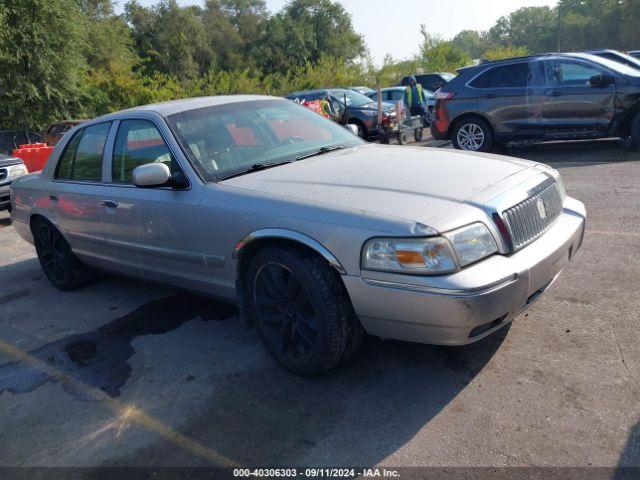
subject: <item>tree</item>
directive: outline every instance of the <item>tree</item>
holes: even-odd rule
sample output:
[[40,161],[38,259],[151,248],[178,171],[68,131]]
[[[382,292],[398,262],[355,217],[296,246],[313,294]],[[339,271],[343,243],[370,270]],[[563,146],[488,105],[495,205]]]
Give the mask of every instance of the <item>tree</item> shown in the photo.
[[0,125],[6,129],[27,128],[41,128],[51,121],[76,116],[80,111],[81,85],[86,69],[83,51],[86,47],[84,25],[82,14],[75,0],[4,0],[0,5]]
[[263,60],[262,67],[268,72],[287,70],[294,67],[304,66],[308,62],[315,64],[324,56],[342,58],[351,62],[366,53],[363,37],[354,30],[350,16],[339,3],[328,0],[292,0],[283,10],[272,17],[267,24],[264,42],[261,52]]
[[134,44],[131,30],[122,16],[115,15],[112,0],[78,0],[81,9],[84,14],[85,28],[87,35],[87,47],[84,54],[90,69],[103,69],[111,71],[129,71],[139,64],[139,58],[134,50]]
[[177,77],[184,82],[194,79],[208,70],[214,61],[212,51],[207,47],[206,34],[202,21],[202,9],[192,6],[180,7],[175,0],[161,0],[155,7],[149,8],[143,7],[134,0],[125,5],[126,17],[132,26],[135,45],[139,54],[144,60],[147,73],[156,71]]
[[488,50],[482,55],[482,59],[492,61],[525,56],[530,53],[526,47],[504,47],[500,46]]
[[423,38],[418,59],[418,63],[426,71],[454,71],[459,68],[471,63],[471,58],[460,48],[451,41],[444,41],[441,37],[433,35],[427,32],[425,25],[421,25],[421,34]]
[[508,47],[506,46],[525,47],[532,52],[539,53],[552,51],[556,48],[557,30],[557,13],[549,7],[527,7],[521,8],[506,16],[501,17],[489,31],[487,36],[490,42],[497,46]]
[[464,52],[470,57],[477,60],[487,49],[489,47],[488,40],[475,30],[463,30],[456,35],[452,40],[452,44]]
[[202,21],[206,32],[208,47],[212,52],[212,58],[215,58],[214,68],[225,70],[232,70],[249,66],[255,67],[259,63],[258,56],[259,45],[263,41],[268,15],[265,4],[263,0],[207,0],[202,17]]

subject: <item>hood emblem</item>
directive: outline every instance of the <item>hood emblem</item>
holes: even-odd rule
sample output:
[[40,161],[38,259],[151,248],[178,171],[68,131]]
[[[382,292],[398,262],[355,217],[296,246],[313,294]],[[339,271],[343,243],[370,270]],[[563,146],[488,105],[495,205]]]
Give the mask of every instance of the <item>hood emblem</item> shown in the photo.
[[546,219],[547,215],[547,213],[545,205],[542,199],[538,199],[536,204],[539,215],[541,219]]

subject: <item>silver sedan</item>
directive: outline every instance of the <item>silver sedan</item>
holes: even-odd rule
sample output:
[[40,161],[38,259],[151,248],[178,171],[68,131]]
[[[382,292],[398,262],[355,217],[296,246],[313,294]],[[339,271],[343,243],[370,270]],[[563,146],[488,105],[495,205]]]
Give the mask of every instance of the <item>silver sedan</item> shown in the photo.
[[58,145],[41,174],[30,174],[12,183],[13,224],[21,236],[34,244],[44,272],[55,287],[69,291],[90,282],[98,269],[165,283],[238,303],[243,321],[255,326],[267,349],[280,364],[300,375],[332,369],[355,353],[365,332],[387,338],[446,345],[460,345],[477,341],[509,323],[546,291],[580,248],[586,216],[583,204],[567,196],[557,171],[543,165],[512,158],[435,149],[366,144],[348,130],[291,101],[263,96],[229,96],[184,100],[145,106],[100,117],[72,129]]

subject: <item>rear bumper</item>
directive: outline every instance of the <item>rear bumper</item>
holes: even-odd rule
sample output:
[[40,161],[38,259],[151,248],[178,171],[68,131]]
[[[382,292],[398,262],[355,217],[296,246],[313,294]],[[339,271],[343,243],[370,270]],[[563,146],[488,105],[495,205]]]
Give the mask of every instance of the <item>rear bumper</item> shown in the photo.
[[443,121],[439,120],[434,120],[431,124],[431,134],[434,139],[439,140],[449,140],[448,130],[448,126]]
[[583,204],[569,197],[565,202],[563,213],[553,227],[531,245],[510,256],[496,255],[452,275],[436,277],[413,277],[375,272],[363,272],[363,277],[349,276],[343,277],[356,312],[368,333],[382,337],[422,343],[449,345],[464,345],[481,339],[507,324],[527,308],[547,290],[580,248],[584,233],[586,214]]

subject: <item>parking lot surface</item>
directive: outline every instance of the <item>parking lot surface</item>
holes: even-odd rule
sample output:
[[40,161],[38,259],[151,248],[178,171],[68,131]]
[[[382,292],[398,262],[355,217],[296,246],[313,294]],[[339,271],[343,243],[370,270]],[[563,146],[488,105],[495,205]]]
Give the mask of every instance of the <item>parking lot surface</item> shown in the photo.
[[586,203],[589,217],[583,249],[547,295],[508,328],[468,348],[444,348],[368,338],[352,363],[322,376],[305,380],[280,369],[266,353],[254,331],[241,327],[235,308],[167,288],[112,276],[80,291],[65,293],[53,289],[43,276],[32,247],[17,237],[6,213],[0,213],[0,466],[205,466],[210,465],[293,466],[381,465],[390,466],[640,466],[640,153],[611,141],[524,146],[508,150],[508,154],[547,163],[561,169],[569,194]]

